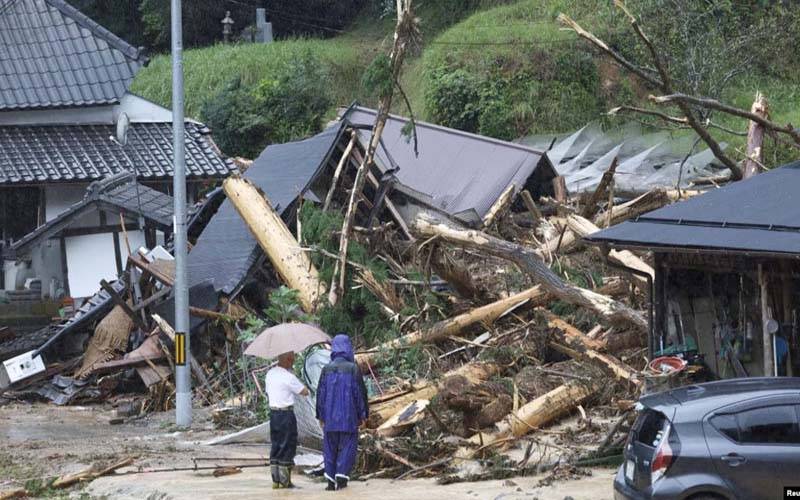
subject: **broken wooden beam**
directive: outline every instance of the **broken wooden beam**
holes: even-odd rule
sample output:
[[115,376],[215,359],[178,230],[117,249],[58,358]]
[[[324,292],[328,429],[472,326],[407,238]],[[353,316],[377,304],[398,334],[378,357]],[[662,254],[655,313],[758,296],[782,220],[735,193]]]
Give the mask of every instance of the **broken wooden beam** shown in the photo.
[[459,246],[478,250],[490,255],[513,262],[524,272],[540,283],[544,291],[568,303],[587,308],[594,311],[611,323],[626,324],[647,332],[648,324],[643,314],[616,300],[565,282],[548,267],[537,252],[527,247],[500,239],[479,231],[465,230],[442,220],[436,219],[428,214],[420,213],[414,221],[414,231],[422,236],[429,237],[437,236],[443,240]]
[[398,435],[424,418],[426,409],[430,405],[430,400],[424,399],[420,400],[415,400],[408,405],[402,408],[379,426],[376,430],[376,434],[383,437],[390,437]]
[[302,249],[281,218],[274,210],[262,192],[247,180],[237,176],[231,176],[223,182],[223,189],[280,276],[289,287],[299,292],[299,301],[306,312],[311,313],[315,311],[318,299],[324,292],[324,285],[319,279],[318,273],[308,256]]
[[484,229],[490,227],[511,205],[514,199],[515,191],[515,186],[512,184],[507,187],[490,208],[484,217],[482,222],[482,226]]
[[356,362],[363,366],[375,364],[385,352],[420,343],[434,343],[445,339],[472,325],[482,322],[491,323],[511,308],[530,301],[531,305],[542,305],[546,302],[548,295],[543,287],[537,286],[498,301],[477,308],[462,314],[441,321],[428,328],[424,328],[383,343],[376,347],[374,351],[356,355]]
[[523,190],[520,195],[527,209],[531,216],[532,220],[532,224],[535,228],[539,224],[543,216],[541,212],[536,205],[534,201],[532,196],[528,190]]
[[581,216],[585,218],[591,218],[596,215],[600,208],[600,202],[606,198],[606,193],[612,184],[614,177],[616,168],[618,164],[618,158],[616,155],[611,164],[604,174],[603,174],[599,183],[595,190],[587,200],[581,213]]
[[[743,178],[746,179],[759,173],[763,165],[763,152],[762,148],[765,131],[763,124],[751,120],[748,127],[746,153],[746,157],[744,161],[744,169]],[[758,91],[750,112],[767,120],[768,117],[768,104],[766,98]]]
[[131,465],[135,459],[132,456],[105,467],[95,464],[78,472],[64,475],[56,479],[51,485],[52,488],[65,488],[80,482],[90,481],[99,477],[110,474],[120,468]]
[[610,224],[608,222],[608,214],[600,214],[596,216],[593,222],[600,227],[609,227],[617,224],[621,222],[662,207],[670,203],[670,198],[665,189],[654,189],[635,198],[627,202],[615,206],[611,209]]
[[[635,269],[650,276],[651,280],[655,278],[655,273],[652,267],[630,251],[626,250],[610,250],[608,254],[609,259],[626,267]],[[570,229],[578,236],[584,238],[601,230],[590,221],[578,215],[570,215],[567,219],[567,223]],[[640,275],[634,273],[631,280],[646,292],[649,292],[648,280]]]

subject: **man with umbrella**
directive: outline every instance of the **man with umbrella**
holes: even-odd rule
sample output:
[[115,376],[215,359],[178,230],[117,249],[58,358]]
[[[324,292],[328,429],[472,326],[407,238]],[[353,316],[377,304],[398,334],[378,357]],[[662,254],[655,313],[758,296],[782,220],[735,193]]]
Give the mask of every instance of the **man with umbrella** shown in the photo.
[[301,352],[311,345],[331,341],[326,334],[314,326],[300,323],[285,323],[264,330],[245,350],[246,354],[268,359],[278,358],[277,364],[266,373],[266,391],[271,413],[270,428],[271,449],[270,454],[271,473],[274,489],[294,487],[291,481],[291,470],[294,464],[298,438],[297,422],[293,407],[296,396],[307,396],[309,391],[292,372],[296,352]]
[[357,457],[358,428],[368,417],[367,393],[361,373],[355,361],[352,347],[349,337],[344,334],[339,334],[334,337],[332,344],[331,362],[323,368],[317,390],[316,413],[324,432],[323,446],[325,477],[328,482],[327,490],[338,490],[346,487],[349,480],[349,475]]

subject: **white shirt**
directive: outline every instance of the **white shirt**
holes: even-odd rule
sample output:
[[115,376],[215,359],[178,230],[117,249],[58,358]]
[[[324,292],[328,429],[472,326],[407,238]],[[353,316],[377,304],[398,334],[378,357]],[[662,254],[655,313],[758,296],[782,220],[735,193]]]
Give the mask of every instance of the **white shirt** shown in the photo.
[[275,366],[267,372],[265,379],[266,390],[270,408],[285,408],[294,405],[294,396],[299,394],[306,388],[293,373],[279,366]]

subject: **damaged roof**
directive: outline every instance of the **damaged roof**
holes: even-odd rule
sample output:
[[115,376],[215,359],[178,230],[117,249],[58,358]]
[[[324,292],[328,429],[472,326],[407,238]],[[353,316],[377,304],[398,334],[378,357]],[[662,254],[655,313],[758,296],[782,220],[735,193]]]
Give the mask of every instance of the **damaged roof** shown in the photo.
[[[415,155],[414,146],[402,132],[409,119],[390,114],[382,136],[383,147],[379,149],[378,158],[384,169],[398,167],[396,189],[425,204],[467,224],[474,224],[481,221],[501,195],[512,184],[517,192],[525,188],[535,171],[541,169],[541,185],[555,177],[555,172],[544,152],[526,146],[417,121],[416,128],[419,156]],[[370,126],[360,131],[362,142],[367,144],[376,115],[376,110],[353,105],[342,114],[343,118],[354,124]],[[533,192],[537,186],[530,186]]]
[[[227,198],[200,236],[188,259],[188,273],[191,287],[209,280],[217,292],[231,294],[241,285],[261,254],[261,250],[244,221]],[[268,146],[246,171],[243,176],[261,189],[279,214],[284,215],[287,209],[298,196],[303,193],[324,165],[340,137],[345,123],[341,122],[306,140]]]
[[800,162],[794,162],[742,181],[738,181],[687,200],[654,211],[586,237],[589,242],[620,247],[637,247],[655,250],[700,250],[721,251],[744,254],[768,254],[786,256],[800,254],[800,206],[797,202],[797,194],[800,190]]
[[[115,136],[115,125],[60,125],[38,126],[0,126],[0,184],[14,184],[67,181],[94,181],[126,171],[135,171],[139,179],[160,179],[171,178],[173,174],[172,123],[131,123],[128,133],[128,142],[125,147],[109,138]],[[231,160],[222,157],[212,142],[209,129],[200,123],[186,121],[185,133],[187,178],[204,178],[225,176],[236,169]]]
[[137,72],[147,61],[141,50],[130,45],[62,0],[0,0],[0,111],[87,106],[117,103],[127,90]]
[[172,228],[173,202],[172,197],[136,182],[131,173],[123,173],[116,176],[93,183],[87,188],[87,192],[83,199],[24,237],[18,240],[4,251],[4,257],[11,258],[24,254],[36,243],[52,237],[70,226],[83,214],[99,209],[111,209],[123,213],[139,215],[164,229]]

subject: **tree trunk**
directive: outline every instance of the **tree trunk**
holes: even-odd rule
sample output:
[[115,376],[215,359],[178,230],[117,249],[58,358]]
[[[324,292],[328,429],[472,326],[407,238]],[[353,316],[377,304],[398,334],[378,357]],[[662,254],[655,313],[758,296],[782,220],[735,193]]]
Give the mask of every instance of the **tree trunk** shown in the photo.
[[[762,148],[765,130],[764,125],[751,120],[749,123],[747,139],[746,158],[744,164],[744,178],[746,179],[759,173],[761,165],[763,165],[763,153]],[[766,119],[768,116],[768,104],[766,99],[759,91],[751,108],[751,112]]]
[[483,228],[485,229],[491,226],[511,205],[514,199],[515,191],[514,185],[512,184],[505,190],[490,208],[483,220]]
[[565,203],[569,195],[567,190],[566,181],[564,177],[559,175],[554,178],[552,182],[554,190],[554,199],[560,203]]
[[478,231],[461,229],[422,213],[417,216],[413,229],[420,235],[426,237],[437,236],[446,241],[463,247],[475,249],[515,263],[525,272],[541,283],[543,289],[562,300],[569,303],[591,309],[612,323],[630,325],[641,330],[647,330],[648,326],[643,315],[622,303],[610,298],[565,282],[550,270],[535,251],[520,245],[502,240]]
[[523,190],[520,194],[523,201],[532,218],[532,224],[534,228],[539,224],[542,218],[542,214],[536,205],[532,197],[532,196],[528,190]]
[[656,189],[641,195],[634,199],[622,204],[613,207],[611,213],[611,225],[607,221],[607,215],[601,214],[595,217],[594,224],[600,227],[609,227],[642,214],[662,207],[670,203],[670,200],[665,190],[661,189]]
[[588,199],[581,213],[582,217],[591,218],[595,216],[599,210],[599,204],[605,197],[606,192],[612,184],[618,162],[618,157],[615,157],[607,170],[603,175],[596,189]]
[[445,379],[452,376],[462,376],[472,383],[477,384],[487,380],[501,371],[500,367],[495,363],[472,362],[443,374],[436,382],[424,380],[418,381],[415,385],[414,390],[394,398],[370,405],[370,427],[377,427],[401,410],[416,400],[429,400],[438,394]]
[[309,313],[314,312],[320,294],[324,292],[324,284],[320,282],[317,271],[307,253],[303,251],[280,217],[273,209],[267,199],[251,182],[239,177],[230,177],[223,182],[224,191],[285,283],[291,288],[299,291],[299,299],[304,310]]
[[391,90],[380,98],[372,133],[366,154],[357,171],[346,212],[340,237],[339,258],[333,274],[329,296],[329,302],[334,306],[338,301],[339,297],[344,291],[346,272],[346,261],[350,235],[354,222],[358,201],[363,189],[368,172],[374,163],[374,159],[391,107],[394,90],[394,84],[399,77],[408,44],[409,28],[408,23],[415,23],[411,6],[412,0],[398,0],[397,22],[395,30],[394,43],[390,55],[392,85]]
[[326,212],[329,208],[338,183],[338,180],[345,166],[349,160],[350,155],[357,139],[357,135],[355,131],[351,131],[351,138],[334,172],[329,189],[324,202],[322,210]]
[[[595,384],[574,382],[562,385],[535,399],[508,416],[496,425],[496,431],[487,433],[477,433],[468,440],[472,445],[484,448],[509,438],[522,436],[554,421],[574,409],[598,389],[599,384]],[[465,459],[472,458],[478,450],[467,448],[461,448],[456,453],[457,458]]]
[[429,328],[416,331],[384,343],[375,348],[375,352],[363,353],[356,355],[356,362],[363,366],[374,364],[384,352],[390,351],[407,346],[420,343],[435,343],[460,332],[464,329],[479,322],[491,323],[508,310],[526,301],[531,301],[534,306],[542,305],[546,302],[548,295],[541,286],[536,286],[527,290],[487,305],[482,306],[457,316],[440,321]]

